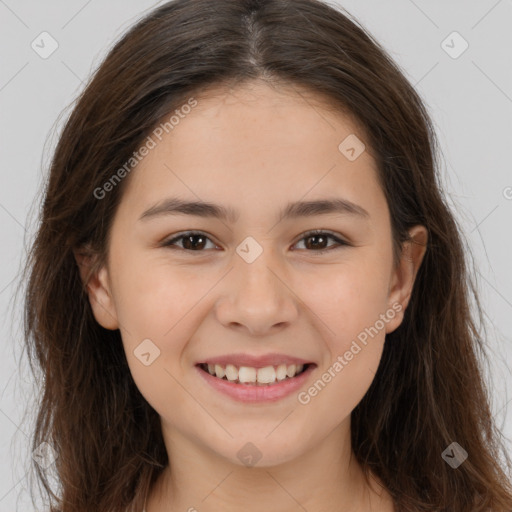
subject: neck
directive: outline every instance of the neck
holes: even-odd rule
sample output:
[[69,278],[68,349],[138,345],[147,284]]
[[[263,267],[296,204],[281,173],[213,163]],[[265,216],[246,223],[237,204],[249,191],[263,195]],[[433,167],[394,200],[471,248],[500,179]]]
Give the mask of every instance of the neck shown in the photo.
[[222,510],[224,512],[274,510],[285,512],[295,512],[302,509],[311,512],[327,511],[366,512],[372,510],[383,512],[393,512],[390,498],[374,477],[368,486],[359,463],[355,460],[350,443],[350,422],[348,421],[334,430],[319,445],[287,462],[265,467],[247,467],[224,458],[174,431],[163,429],[170,463],[162,473],[148,499],[146,512],[167,512],[171,511],[206,512]]

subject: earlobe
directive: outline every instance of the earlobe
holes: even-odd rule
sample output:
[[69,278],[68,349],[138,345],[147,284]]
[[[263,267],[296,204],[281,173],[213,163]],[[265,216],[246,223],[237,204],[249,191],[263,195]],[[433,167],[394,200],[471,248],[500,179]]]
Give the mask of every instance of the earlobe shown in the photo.
[[427,249],[428,235],[427,229],[420,224],[409,229],[410,239],[404,242],[399,263],[393,272],[388,299],[388,307],[396,310],[400,309],[399,313],[395,316],[393,320],[387,324],[386,332],[389,333],[396,329],[401,323],[406,309],[410,300],[417,275],[425,255]]
[[94,316],[97,322],[106,329],[114,330],[119,328],[109,277],[108,270],[105,265],[98,266],[96,263],[96,257],[89,252],[83,251],[74,251],[75,259],[79,269],[81,280],[85,287]]

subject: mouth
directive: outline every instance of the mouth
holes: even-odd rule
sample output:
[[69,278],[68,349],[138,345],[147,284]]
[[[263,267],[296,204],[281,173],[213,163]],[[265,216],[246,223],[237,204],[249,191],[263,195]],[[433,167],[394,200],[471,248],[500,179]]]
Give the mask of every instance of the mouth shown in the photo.
[[241,366],[237,366],[233,364],[222,364],[200,363],[195,366],[204,372],[217,379],[236,384],[247,386],[265,387],[274,386],[280,383],[293,380],[300,376],[316,365],[314,363],[296,364],[288,364],[284,363],[276,365],[268,365],[263,367]]
[[239,403],[264,405],[274,403],[294,395],[307,384],[318,364],[283,354],[272,354],[256,356],[251,356],[247,354],[232,354],[201,361],[195,365],[199,377],[214,394],[219,393]]

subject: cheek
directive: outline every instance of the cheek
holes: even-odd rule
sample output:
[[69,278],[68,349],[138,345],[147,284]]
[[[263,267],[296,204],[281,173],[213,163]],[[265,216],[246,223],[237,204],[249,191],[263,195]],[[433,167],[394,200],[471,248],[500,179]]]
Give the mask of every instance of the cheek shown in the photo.
[[329,292],[322,291],[310,284],[310,306],[321,319],[324,349],[320,367],[316,371],[316,376],[310,387],[306,388],[298,398],[311,417],[324,417],[331,428],[347,418],[365,395],[375,377],[384,347],[386,322],[390,322],[395,315],[387,313],[387,280],[383,278],[384,273],[379,271],[369,271],[358,264],[345,267],[334,273],[329,281]]
[[360,333],[374,325],[379,319],[381,314],[385,313],[388,306],[388,294],[389,280],[387,264],[383,259],[378,265],[374,262],[360,258],[358,262],[352,261],[333,266],[322,277],[318,273],[314,277],[305,275],[300,280],[304,296],[308,297],[307,304],[325,324],[326,339],[331,340],[331,351],[336,351],[336,355],[348,349],[352,340],[357,338]]
[[382,256],[375,258],[372,253],[367,259],[363,257],[331,268],[328,279],[323,279],[325,286],[319,286],[320,281],[318,274],[315,280],[302,279],[304,290],[308,290],[309,306],[321,320],[324,348],[321,368],[312,387],[306,390],[299,403],[313,403],[319,414],[326,408],[335,407],[332,421],[336,423],[348,415],[363,397],[373,380],[380,362],[385,340],[386,324],[394,319],[395,311],[389,311],[387,302],[389,281],[388,266],[392,263]]
[[156,262],[141,261],[130,264],[127,260],[124,265],[119,267],[116,285],[116,309],[120,321],[127,331],[136,332],[138,336],[148,337],[152,336],[160,340],[172,336],[171,332],[182,329],[181,322],[208,291],[212,286],[208,278],[200,279],[197,275],[178,266],[172,266]]
[[121,327],[122,341],[132,376],[139,390],[153,408],[163,414],[171,402],[174,407],[185,407],[189,398],[180,385],[183,380],[186,364],[183,358],[186,351],[187,344],[201,320],[200,315],[205,314],[201,299],[215,283],[213,279],[201,279],[192,273],[177,266],[172,267],[162,263],[137,262],[134,257],[118,265],[114,287],[116,291],[116,310]]
[[352,412],[364,397],[374,379],[382,352],[383,344],[375,340],[365,345],[357,341],[349,350],[337,356],[335,360],[330,362],[317,373],[315,379],[311,381],[311,385],[300,392],[298,396],[298,401],[311,422],[315,423],[315,418],[323,418],[322,422],[325,429],[330,431],[350,416]]
[[[133,376],[140,390],[151,403],[157,390],[165,390],[166,401],[171,393],[175,402],[185,397],[173,377],[181,381],[190,369],[191,360],[188,348],[189,342],[212,309],[212,289],[222,276],[213,271],[203,272],[161,260],[145,261],[131,258],[118,265],[115,284],[116,296],[116,309],[120,323],[124,349]],[[141,363],[140,354],[149,352],[154,360],[149,367]],[[142,346],[149,347],[142,352]]]

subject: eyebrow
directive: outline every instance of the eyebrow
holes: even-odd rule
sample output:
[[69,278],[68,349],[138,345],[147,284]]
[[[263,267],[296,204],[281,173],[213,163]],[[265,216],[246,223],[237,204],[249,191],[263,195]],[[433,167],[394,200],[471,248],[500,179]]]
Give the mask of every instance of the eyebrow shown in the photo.
[[[239,212],[233,208],[227,207],[209,202],[197,201],[189,201],[176,198],[167,198],[144,211],[139,220],[145,220],[161,216],[174,215],[188,215],[208,218],[209,217],[215,218],[229,222],[234,223],[239,219]],[[356,216],[365,219],[369,219],[370,215],[364,208],[348,200],[339,198],[326,199],[307,201],[301,201],[289,203],[279,214],[278,218],[278,222],[286,219],[302,217],[309,217],[318,215],[335,213]]]

